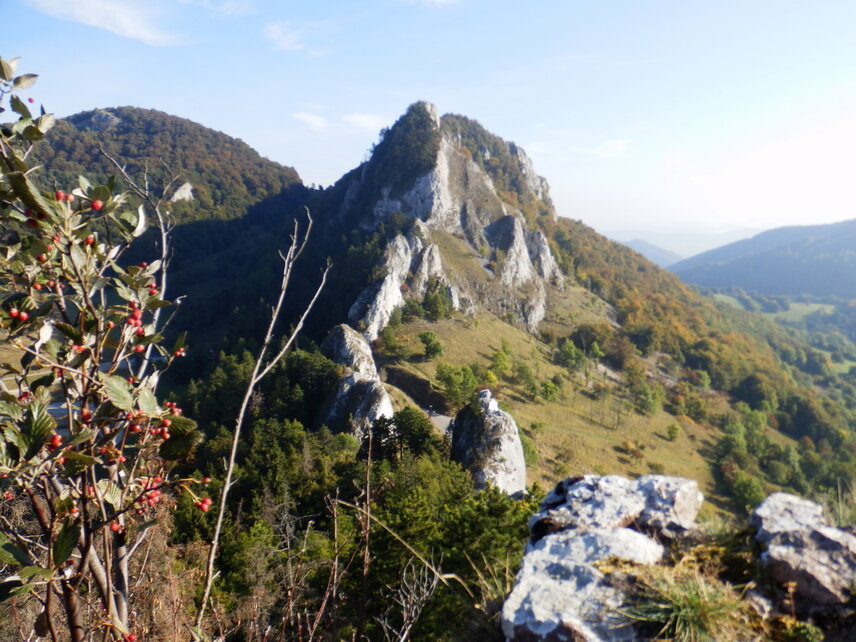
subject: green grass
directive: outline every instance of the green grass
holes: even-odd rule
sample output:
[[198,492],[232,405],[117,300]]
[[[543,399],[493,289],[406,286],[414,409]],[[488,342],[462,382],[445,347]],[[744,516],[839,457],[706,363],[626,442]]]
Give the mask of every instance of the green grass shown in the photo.
[[[600,401],[591,399],[583,393],[587,377],[581,373],[574,375],[549,362],[550,347],[527,333],[489,314],[482,314],[476,319],[459,316],[434,323],[423,320],[412,321],[399,328],[398,336],[406,351],[421,355],[422,347],[417,334],[430,328],[444,346],[444,355],[439,359],[456,366],[477,364],[488,367],[491,354],[500,348],[504,339],[513,356],[527,364],[541,382],[558,374],[563,378],[562,392],[556,401],[529,401],[520,387],[507,380],[494,387],[495,396],[509,411],[534,444],[538,455],[537,464],[528,470],[528,481],[548,489],[564,476],[588,473],[611,473],[635,476],[651,472],[651,465],[667,474],[689,477],[697,480],[702,490],[718,504],[712,472],[712,451],[719,434],[715,429],[683,419],[681,433],[675,441],[668,441],[666,427],[676,419],[663,411],[647,418],[631,411],[622,386],[602,373],[591,373],[589,383],[599,382],[606,386],[607,392]],[[399,366],[439,386],[435,376],[438,361],[404,360]],[[629,440],[644,447],[642,459],[632,459],[623,444]],[[720,404],[714,396],[709,402],[713,407]],[[532,431],[533,423],[544,426]],[[710,512],[717,510],[708,502]]]
[[697,571],[683,572],[676,569],[651,569],[644,578],[637,578],[638,586],[634,602],[625,612],[639,623],[643,631],[655,639],[667,639],[676,642],[734,642],[752,639],[755,637],[747,624],[741,600],[741,595],[730,586],[714,578],[706,577]]
[[836,307],[832,304],[794,302],[790,302],[788,310],[772,313],[763,313],[763,315],[778,321],[798,322],[810,314],[820,311],[827,313],[831,313]]

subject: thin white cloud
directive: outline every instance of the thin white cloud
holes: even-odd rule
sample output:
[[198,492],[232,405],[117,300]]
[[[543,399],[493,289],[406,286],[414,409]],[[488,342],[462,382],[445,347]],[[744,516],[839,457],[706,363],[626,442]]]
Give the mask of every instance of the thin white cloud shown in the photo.
[[348,115],[342,117],[342,121],[349,125],[357,128],[376,132],[383,128],[388,122],[386,118],[371,114],[361,114],[357,113]]
[[632,141],[628,139],[613,140],[605,141],[594,147],[590,147],[574,146],[569,148],[570,151],[580,153],[593,155],[603,159],[615,159],[625,157],[629,149]]
[[102,29],[123,37],[138,41],[151,46],[172,46],[182,44],[182,40],[178,35],[164,30],[158,23],[159,17],[156,2],[135,2],[131,0],[25,0],[31,8],[53,17]]
[[253,0],[177,0],[180,4],[196,6],[200,6],[214,14],[225,17],[231,17],[245,15],[251,12],[253,8]]
[[319,115],[306,112],[298,112],[290,114],[292,117],[304,123],[313,131],[325,131],[328,127],[328,123],[327,119]]
[[264,37],[271,41],[277,49],[289,51],[297,51],[303,49],[304,45],[301,40],[302,36],[301,30],[292,26],[288,23],[270,23],[265,26],[263,33]]

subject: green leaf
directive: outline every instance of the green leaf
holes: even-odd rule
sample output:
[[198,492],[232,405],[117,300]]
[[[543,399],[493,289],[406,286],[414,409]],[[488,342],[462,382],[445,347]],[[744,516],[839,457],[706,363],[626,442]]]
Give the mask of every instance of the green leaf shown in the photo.
[[[97,432],[93,429],[89,428],[85,428],[76,433],[68,443],[69,446],[73,446],[82,443],[86,441],[93,436]],[[67,454],[71,454],[70,452]]]
[[187,434],[197,429],[197,423],[193,420],[183,416],[177,415],[170,415],[167,417],[170,421],[169,432],[174,435],[182,435]]
[[81,190],[85,193],[91,188],[91,183],[86,177],[82,175],[78,177],[78,183]]
[[54,327],[74,343],[79,344],[83,343],[83,339],[82,334],[78,328],[66,323],[55,323]]
[[2,401],[0,404],[0,415],[4,415],[9,417],[15,421],[21,421],[24,416],[24,408],[17,403]]
[[36,74],[24,74],[17,77],[12,81],[13,89],[18,90],[23,90],[31,88],[36,82],[38,75]]
[[104,385],[107,396],[112,404],[118,408],[125,410],[131,410],[133,407],[133,397],[130,384],[123,378],[115,375],[106,375],[100,372],[99,375]]
[[195,430],[186,434],[178,435],[172,435],[169,439],[162,442],[159,451],[160,457],[166,460],[177,460],[187,455],[192,449],[203,441],[203,436],[200,431]]
[[64,470],[65,474],[69,476],[77,474],[85,470],[90,466],[96,463],[97,461],[94,457],[74,451],[67,451],[64,455],[66,460]]
[[38,402],[34,402],[29,405],[20,431],[26,447],[24,458],[29,461],[39,452],[53,432],[56,426],[56,422],[48,412],[46,405]]
[[29,119],[31,118],[31,114],[28,108],[24,102],[18,97],[13,95],[10,100],[10,104],[13,110],[14,111],[19,114],[22,118]]
[[71,260],[75,268],[84,273],[87,262],[87,257],[85,253],[78,244],[72,244],[70,252]]
[[152,391],[148,388],[143,388],[139,391],[138,400],[138,405],[140,410],[147,415],[152,416],[159,415],[161,411],[156,398]]
[[55,566],[59,567],[67,561],[78,544],[81,529],[79,524],[66,521],[66,523],[54,542],[53,547],[53,561]]
[[111,198],[112,194],[110,190],[105,186],[98,186],[88,191],[87,195],[89,199],[94,200],[101,200],[107,202]]
[[52,114],[46,114],[39,117],[36,122],[36,125],[42,133],[46,133],[53,128],[57,121],[56,117]]
[[108,480],[100,480],[97,484],[100,495],[117,510],[121,507],[121,490],[118,485]]
[[4,534],[0,532],[0,564],[9,565],[17,565],[26,566],[32,563],[29,554],[16,545]]
[[34,589],[36,585],[30,584],[24,584],[20,577],[16,576],[12,576],[0,580],[0,603],[15,597],[21,596]]
[[8,82],[12,81],[14,74],[14,66],[8,61],[0,59],[0,80]]
[[53,383],[55,379],[53,372],[50,373],[30,382],[30,389],[34,391],[41,387],[50,387]]

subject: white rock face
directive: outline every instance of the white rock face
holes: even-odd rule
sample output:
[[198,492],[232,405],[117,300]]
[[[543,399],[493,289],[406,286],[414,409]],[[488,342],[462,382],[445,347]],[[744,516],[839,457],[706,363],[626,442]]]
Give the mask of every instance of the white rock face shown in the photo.
[[193,191],[193,187],[191,183],[185,182],[178,188],[169,200],[174,203],[181,201],[190,201],[194,200]]
[[504,603],[502,614],[502,628],[508,639],[579,640],[614,640],[629,641],[635,638],[630,622],[619,612],[623,602],[622,592],[608,585],[603,574],[593,564],[600,560],[615,558],[645,564],[655,564],[663,558],[664,548],[643,534],[623,528],[615,529],[606,528],[587,531],[568,530],[549,535],[528,547],[514,588]]
[[851,588],[856,584],[856,538],[851,531],[831,526],[823,517],[821,507],[817,504],[786,493],[778,492],[769,497],[752,513],[751,522],[757,529],[756,539],[768,548],[760,557],[772,577],[782,583],[795,582],[797,595],[801,599],[795,601],[798,607],[808,611],[841,608],[851,600]]
[[[372,284],[362,292],[349,311],[349,320],[355,324],[362,324],[365,328],[362,334],[370,341],[376,339],[388,323],[393,312],[404,306],[405,300],[403,292],[405,285],[409,287],[412,297],[421,301],[432,278],[448,284],[439,249],[433,243],[426,246],[418,235],[412,233],[406,238],[399,234],[388,244],[385,254],[383,266],[386,274],[380,281]],[[458,309],[459,304],[452,298],[453,308]]]
[[536,174],[531,160],[523,149],[511,143],[509,146],[511,153],[517,157],[519,167],[525,179],[527,188],[541,200],[546,202],[550,202],[549,187],[546,179]]
[[674,537],[694,528],[696,516],[704,499],[695,480],[657,475],[647,475],[634,480],[615,475],[587,475],[577,478],[570,478],[558,483],[542,502],[541,511],[530,518],[530,534],[534,540],[547,533],[570,528],[604,527],[617,528],[635,524],[643,530],[650,530],[667,537]]
[[526,486],[525,459],[517,425],[511,414],[500,409],[489,390],[484,390],[479,393],[480,412],[475,412],[467,406],[459,411],[452,425],[452,459],[471,471],[477,488],[485,488],[489,483],[510,496],[525,492]]
[[328,403],[321,422],[335,431],[349,431],[361,438],[369,426],[379,417],[393,417],[394,411],[392,400],[379,377],[370,348],[364,337],[347,325],[343,324],[333,328],[322,344],[322,350],[333,360],[346,367],[346,371],[340,382],[334,397]]
[[614,577],[605,575],[594,564],[601,559],[617,558],[641,564],[655,564],[663,558],[664,548],[641,530],[659,539],[669,539],[695,527],[694,521],[703,499],[695,481],[687,479],[650,475],[633,480],[618,476],[585,475],[560,481],[541,503],[541,511],[530,519],[530,538],[514,588],[507,598],[502,611],[502,628],[508,640],[546,640],[584,642],[629,641],[637,639],[630,619],[622,613],[624,595]]
[[557,287],[561,288],[564,282],[564,278],[552,253],[546,238],[541,230],[537,230],[527,235],[527,247],[532,262],[539,275],[549,283],[554,283]]
[[[499,303],[496,296],[477,295],[466,283],[456,281],[451,274],[443,274],[439,248],[428,249],[421,264],[416,262],[417,250],[411,247],[410,270],[415,276],[410,295],[419,300],[431,278],[439,278],[448,285],[457,285],[458,305],[471,309],[476,302],[498,313],[506,313],[512,309],[521,314],[530,332],[536,332],[546,313],[547,298],[543,287],[531,291],[517,292],[513,291],[533,282],[562,288],[564,279],[542,231],[527,231],[523,214],[505,203],[499,196],[489,174],[462,149],[460,142],[449,131],[440,133],[440,142],[434,167],[407,186],[389,184],[372,187],[366,176],[372,167],[370,162],[353,173],[340,210],[340,216],[345,218],[364,190],[373,190],[369,216],[359,213],[361,226],[371,229],[399,212],[414,219],[425,230],[439,230],[465,239],[477,253],[487,246],[500,255],[497,273],[501,287],[506,288]],[[386,279],[364,292],[351,309],[349,319],[352,324],[365,323],[365,336],[370,340],[376,338],[387,323],[392,310],[402,306],[401,287],[405,282],[400,273],[388,268]],[[546,181],[535,173],[530,160],[522,149],[509,143],[509,150],[516,158],[527,188],[536,197],[549,203],[549,193]],[[435,107],[428,103],[423,103],[437,130],[444,130]]]

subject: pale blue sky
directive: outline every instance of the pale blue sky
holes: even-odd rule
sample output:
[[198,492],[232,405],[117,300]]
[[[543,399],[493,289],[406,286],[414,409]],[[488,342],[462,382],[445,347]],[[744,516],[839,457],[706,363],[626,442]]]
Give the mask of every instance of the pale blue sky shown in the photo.
[[550,183],[559,212],[619,238],[642,236],[656,242],[663,228],[697,230],[734,226],[758,228],[856,218],[854,203],[856,130],[856,4],[851,1],[702,1],[452,0],[314,0],[310,2],[247,0],[0,0],[5,24],[1,56],[22,56],[22,70],[41,74],[32,95],[60,116],[104,106],[132,105],[161,109],[242,138],[269,158],[294,166],[307,183],[329,184],[364,159],[381,126],[391,124],[413,100],[430,100],[441,110],[472,116],[492,131],[523,146]]

